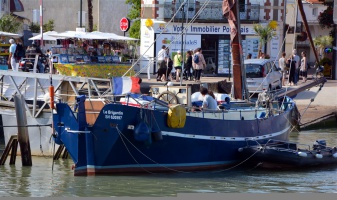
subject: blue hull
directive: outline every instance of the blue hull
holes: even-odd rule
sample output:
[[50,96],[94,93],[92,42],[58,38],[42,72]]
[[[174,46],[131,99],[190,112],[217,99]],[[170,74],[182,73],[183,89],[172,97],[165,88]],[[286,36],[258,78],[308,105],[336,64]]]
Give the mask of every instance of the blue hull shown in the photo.
[[[244,120],[238,119],[225,120],[221,119],[209,119],[190,116],[186,116],[186,122],[184,128],[170,128],[167,124],[167,111],[150,110],[118,104],[108,104],[104,106],[93,126],[86,126],[84,106],[80,105],[76,118],[73,112],[67,104],[58,103],[53,118],[56,135],[55,141],[59,144],[64,144],[75,164],[75,175],[119,174],[161,172],[194,171],[218,169],[234,165],[240,161],[238,149],[247,145],[247,139],[258,140],[262,143],[271,138],[281,140],[287,140],[292,125],[289,120],[292,116],[294,104],[287,110],[280,114],[261,119]],[[162,137],[157,134],[135,136],[135,128],[140,122],[144,122],[157,133],[161,131]]]

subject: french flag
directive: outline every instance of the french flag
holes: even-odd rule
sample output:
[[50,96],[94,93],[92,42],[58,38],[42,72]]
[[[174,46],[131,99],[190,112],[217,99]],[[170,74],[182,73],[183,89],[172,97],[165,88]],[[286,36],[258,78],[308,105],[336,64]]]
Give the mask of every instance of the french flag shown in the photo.
[[138,77],[114,77],[112,78],[113,88],[113,94],[116,95],[121,95],[131,93],[135,93],[139,94],[140,92],[140,86],[139,81],[140,83],[140,78]]

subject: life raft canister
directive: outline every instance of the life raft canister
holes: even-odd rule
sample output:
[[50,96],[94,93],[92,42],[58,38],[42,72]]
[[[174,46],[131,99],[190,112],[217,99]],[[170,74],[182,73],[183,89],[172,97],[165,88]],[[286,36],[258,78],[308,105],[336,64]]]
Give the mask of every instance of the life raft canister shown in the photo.
[[167,125],[171,128],[183,128],[185,124],[186,120],[186,110],[184,107],[184,106],[177,104],[179,105],[174,105],[169,107],[167,122]]

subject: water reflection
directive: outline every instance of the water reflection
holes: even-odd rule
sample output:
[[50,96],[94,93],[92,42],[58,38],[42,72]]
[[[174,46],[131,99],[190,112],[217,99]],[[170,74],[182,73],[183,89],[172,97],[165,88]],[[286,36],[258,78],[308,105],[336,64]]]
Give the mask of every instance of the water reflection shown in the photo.
[[[18,157],[15,166],[9,166],[8,161],[4,166],[0,166],[0,189],[0,197],[7,197],[111,197],[115,196],[138,197],[176,197],[178,193],[291,193],[312,192],[335,193],[337,190],[337,167],[333,166],[321,168],[314,168],[286,171],[251,169],[245,169],[239,168],[232,170],[217,172],[184,173],[176,174],[151,174],[136,176],[108,176],[86,177],[74,177],[71,168],[72,160],[59,160],[54,162],[54,169],[52,172],[52,159],[43,157],[33,157],[33,167],[22,167],[20,157]],[[328,146],[337,146],[336,129],[305,131],[298,133],[292,133],[290,139],[292,141],[312,145],[315,140],[320,139],[325,139]]]

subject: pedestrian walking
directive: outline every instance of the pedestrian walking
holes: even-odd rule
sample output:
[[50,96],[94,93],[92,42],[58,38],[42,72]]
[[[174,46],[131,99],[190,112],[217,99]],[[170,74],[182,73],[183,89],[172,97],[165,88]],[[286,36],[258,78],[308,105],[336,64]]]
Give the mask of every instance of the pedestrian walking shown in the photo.
[[300,68],[299,70],[300,64],[300,58],[297,54],[297,50],[295,49],[293,49],[292,54],[292,58],[295,62],[295,66],[294,81],[294,85],[297,85],[297,83],[299,79],[299,74]]
[[287,74],[286,60],[285,56],[286,58],[286,53],[284,52],[283,51],[282,56],[279,60],[279,66],[281,70],[282,76],[282,85],[285,86],[285,78]]
[[186,56],[184,67],[184,73],[186,77],[186,80],[188,80],[192,81],[192,51],[187,51]]
[[174,57],[173,61],[174,67],[176,71],[176,82],[179,82],[180,80],[180,75],[182,68],[183,57],[182,59],[181,51],[179,50],[178,50],[176,55]]
[[289,73],[288,84],[289,86],[293,86],[295,83],[295,76],[296,66],[296,62],[293,58],[293,56],[290,56],[287,60],[287,66],[289,69]]
[[18,71],[17,61],[16,60],[14,56],[14,54],[16,50],[17,45],[14,40],[15,39],[10,39],[9,42],[11,44],[9,50],[9,55],[7,63],[8,61],[8,65],[10,65],[12,69],[12,71]]
[[200,79],[202,70],[204,70],[206,66],[206,63],[204,57],[202,53],[202,49],[201,48],[197,48],[195,51],[195,54],[193,55],[192,64],[193,68],[195,71],[195,82],[200,82]]
[[[162,47],[160,51],[158,52],[157,57],[157,71],[158,69],[157,73],[165,68],[166,68],[165,61],[166,56],[167,58],[167,54],[166,51],[167,53],[166,46],[164,45],[162,45]],[[157,81],[158,79],[158,74],[157,76]]]
[[303,82],[303,83],[307,81],[307,63],[306,52],[302,51],[304,52],[301,52],[302,60],[301,58],[300,71],[300,76],[302,76]]

